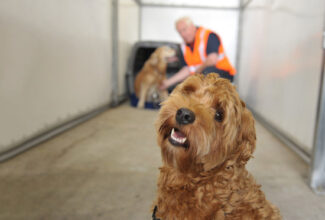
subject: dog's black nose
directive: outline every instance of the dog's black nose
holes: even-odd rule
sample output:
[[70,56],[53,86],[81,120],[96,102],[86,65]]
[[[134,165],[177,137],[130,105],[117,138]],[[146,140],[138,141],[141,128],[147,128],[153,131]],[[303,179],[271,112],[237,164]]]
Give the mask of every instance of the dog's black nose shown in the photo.
[[177,110],[176,117],[176,121],[181,125],[185,125],[193,123],[195,120],[195,114],[190,110],[186,108],[181,108]]

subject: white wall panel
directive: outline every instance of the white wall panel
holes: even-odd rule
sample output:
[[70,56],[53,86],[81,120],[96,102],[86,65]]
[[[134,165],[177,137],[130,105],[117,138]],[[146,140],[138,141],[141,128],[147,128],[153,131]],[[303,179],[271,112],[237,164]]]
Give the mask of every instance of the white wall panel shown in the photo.
[[252,1],[244,11],[243,18],[243,33],[239,77],[239,87],[240,95],[244,98],[248,105],[284,134],[303,147],[307,153],[311,153],[312,148],[320,80],[322,53],[322,36],[324,17],[324,0],[301,1],[287,0],[266,1]]
[[35,135],[73,118],[110,102],[111,84],[110,80],[111,58],[111,36],[110,32],[111,4],[110,0],[23,0],[1,0],[0,5],[0,41],[1,45],[0,58],[0,152],[6,151],[13,146],[18,144]]
[[119,75],[118,80],[118,85],[119,95],[125,95],[126,93],[125,75],[127,67],[128,59],[131,52],[133,46],[135,42],[139,40],[139,29],[140,7],[136,4],[134,0],[120,0],[118,7],[119,8],[118,15],[118,71]]
[[171,41],[182,43],[182,40],[175,28],[175,21],[182,16],[190,16],[195,24],[199,26],[203,26],[212,30],[218,33],[222,39],[226,52],[231,62],[235,65],[236,52],[237,48],[238,22],[239,10],[227,10],[205,9],[170,7],[162,7],[164,8],[146,6],[142,7],[141,16],[141,40]]

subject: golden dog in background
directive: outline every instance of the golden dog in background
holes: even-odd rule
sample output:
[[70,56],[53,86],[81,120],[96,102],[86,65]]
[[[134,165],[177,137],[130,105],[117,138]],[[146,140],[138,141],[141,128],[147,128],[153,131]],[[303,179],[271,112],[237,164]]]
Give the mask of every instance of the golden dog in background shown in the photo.
[[206,76],[197,74],[188,78],[181,84],[177,86],[162,106],[157,123],[158,143],[161,149],[163,165],[160,169],[160,175],[158,181],[158,195],[154,205],[153,219],[170,220],[233,220],[237,219],[258,220],[264,219],[273,220],[282,219],[278,209],[266,200],[265,196],[251,174],[245,168],[247,161],[251,158],[255,148],[256,137],[253,117],[239,96],[234,86],[226,79],[219,78],[217,74],[210,74]]
[[168,95],[167,90],[163,91],[159,91],[158,87],[162,81],[166,78],[167,60],[169,58],[175,56],[176,53],[174,49],[166,46],[163,46],[158,48],[154,51],[146,62],[141,70],[137,75],[134,83],[135,93],[139,100],[137,106],[139,108],[143,108],[146,100],[150,99],[150,98],[154,92],[158,93],[161,100],[167,99]]

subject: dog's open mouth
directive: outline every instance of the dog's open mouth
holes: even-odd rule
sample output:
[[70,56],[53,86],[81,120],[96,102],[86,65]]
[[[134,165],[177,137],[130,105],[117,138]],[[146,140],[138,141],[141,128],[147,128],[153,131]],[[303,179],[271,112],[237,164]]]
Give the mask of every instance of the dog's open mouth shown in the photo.
[[177,56],[175,55],[171,55],[173,56],[169,56],[165,58],[166,62],[170,63],[177,62],[179,60]]
[[186,135],[176,128],[173,128],[171,131],[169,138],[170,139],[168,139],[171,144],[175,146],[180,146],[186,148],[187,148],[188,144]]

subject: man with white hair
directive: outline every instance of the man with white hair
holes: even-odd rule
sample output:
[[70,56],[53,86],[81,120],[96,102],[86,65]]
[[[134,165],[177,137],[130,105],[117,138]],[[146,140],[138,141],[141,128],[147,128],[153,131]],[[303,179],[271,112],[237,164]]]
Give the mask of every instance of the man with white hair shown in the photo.
[[182,56],[180,60],[182,67],[175,75],[163,81],[159,89],[165,89],[177,83],[182,81],[186,78],[192,74],[199,73],[207,73],[214,72],[218,73],[221,77],[229,79],[232,83],[233,77],[236,73],[236,71],[229,61],[228,57],[226,55],[220,38],[217,34],[210,30],[203,27],[196,27],[192,21],[189,17],[182,17],[175,22],[177,31],[180,35],[184,41],[181,46]]

